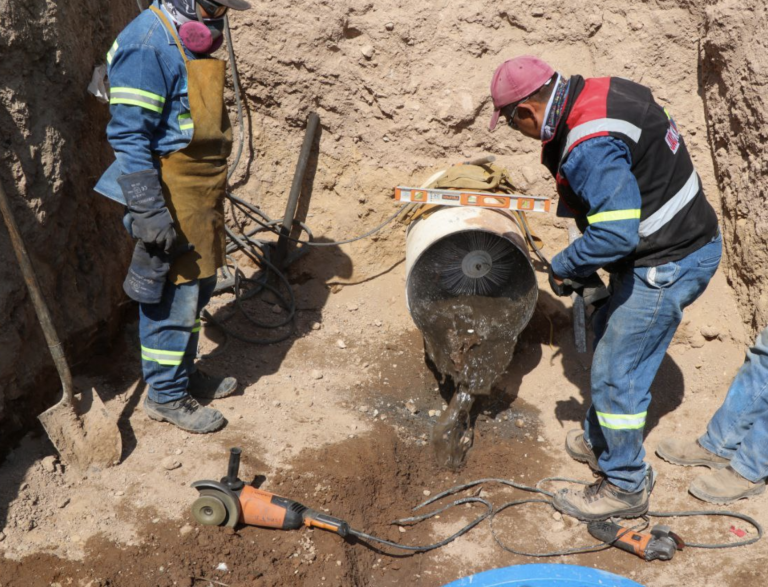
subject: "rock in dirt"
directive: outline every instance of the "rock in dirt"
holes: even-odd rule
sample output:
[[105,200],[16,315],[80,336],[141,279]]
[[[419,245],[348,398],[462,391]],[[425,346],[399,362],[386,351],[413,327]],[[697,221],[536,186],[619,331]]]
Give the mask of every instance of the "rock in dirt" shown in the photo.
[[700,332],[703,337],[708,340],[712,340],[719,337],[721,331],[717,327],[710,325],[706,325],[700,329]]
[[42,467],[46,472],[51,473],[56,473],[56,456],[51,455],[42,459],[41,463]]
[[385,24],[385,27],[387,31],[391,31],[394,30],[395,26],[393,22],[389,22]]
[[4,541],[6,537],[4,533],[2,532],[0,532],[0,542],[2,542]]
[[163,459],[161,463],[163,468],[170,471],[181,467],[181,462],[171,456]]
[[317,380],[319,380],[323,379],[323,373],[316,369],[311,371],[311,375],[312,379]]
[[275,314],[281,314],[283,310],[282,307],[278,304],[276,304],[272,306],[272,312]]
[[515,420],[515,425],[516,427],[521,429],[524,427],[525,423],[523,419],[518,418],[518,419]]
[[337,347],[341,349],[345,349],[347,345],[346,344],[343,340],[339,339],[336,342]]
[[364,57],[368,60],[372,59],[372,58],[374,54],[374,50],[373,46],[369,45],[366,45],[361,48],[361,52]]
[[413,400],[408,400],[405,405],[406,409],[413,415],[417,414],[419,410],[418,409],[415,404]]
[[314,331],[320,330],[321,326],[321,324],[317,322],[313,322],[311,325],[311,329]]
[[380,327],[384,324],[383,323],[381,320],[377,319],[373,321],[373,323],[376,327]]
[[423,495],[429,497],[431,495],[431,491],[426,489],[424,490],[423,491]]
[[70,502],[70,498],[69,497],[65,497],[58,502],[57,506],[60,510],[61,509],[65,508]]
[[398,527],[399,532],[401,533],[405,533],[406,531],[407,530],[403,527],[402,526]]
[[354,303],[351,303],[346,306],[348,311],[351,312],[357,311],[359,308],[359,306],[358,305]]
[[563,517],[561,513],[557,511],[553,512],[552,516],[555,521],[562,521]]
[[706,342],[704,336],[700,334],[695,334],[690,338],[689,343],[690,348],[699,348],[703,347]]
[[185,524],[185,525],[181,527],[179,533],[183,536],[192,532],[194,528],[189,524]]

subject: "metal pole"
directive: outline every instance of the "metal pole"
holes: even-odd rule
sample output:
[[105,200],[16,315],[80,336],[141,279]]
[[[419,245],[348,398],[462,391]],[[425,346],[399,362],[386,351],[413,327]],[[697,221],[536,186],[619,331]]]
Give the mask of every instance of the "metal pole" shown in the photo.
[[289,242],[288,237],[291,232],[299,198],[301,194],[303,181],[319,121],[319,116],[313,111],[308,117],[304,140],[302,145],[287,204],[279,238],[277,243],[275,265],[282,269],[287,255]]

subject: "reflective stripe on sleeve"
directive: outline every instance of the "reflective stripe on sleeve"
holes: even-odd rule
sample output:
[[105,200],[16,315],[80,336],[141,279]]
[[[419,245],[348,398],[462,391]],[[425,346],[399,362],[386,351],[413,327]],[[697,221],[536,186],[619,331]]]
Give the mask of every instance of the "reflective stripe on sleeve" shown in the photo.
[[134,105],[149,109],[158,113],[162,112],[165,101],[165,97],[139,89],[123,87],[113,87],[110,91],[110,104],[123,104]]
[[194,123],[191,117],[191,113],[186,113],[178,115],[179,126],[181,130],[185,130],[194,129]]
[[197,318],[195,324],[191,331],[193,333],[199,332],[201,329],[201,319]]
[[638,414],[624,415],[612,414],[596,412],[600,425],[605,428],[617,430],[627,430],[642,429],[645,425],[647,412],[643,412]]
[[108,64],[112,64],[111,63],[119,45],[116,39],[108,52],[106,56],[107,62]]
[[699,180],[695,170],[682,188],[656,212],[641,222],[639,228],[639,233],[641,237],[646,237],[654,233],[663,227],[667,223],[699,193]]
[[625,210],[620,210],[601,212],[587,217],[587,220],[590,225],[595,223],[634,219],[639,219],[641,216],[641,209],[627,209]]
[[175,366],[182,364],[184,353],[183,351],[168,351],[148,348],[141,345],[141,355],[143,360],[154,362],[164,366]]

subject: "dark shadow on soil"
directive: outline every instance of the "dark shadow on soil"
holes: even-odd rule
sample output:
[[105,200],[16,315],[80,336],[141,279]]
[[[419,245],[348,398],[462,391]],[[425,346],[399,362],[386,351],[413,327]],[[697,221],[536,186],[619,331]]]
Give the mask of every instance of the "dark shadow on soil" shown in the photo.
[[[563,427],[567,421],[581,425],[591,402],[591,370],[593,339],[590,310],[587,317],[588,351],[582,354],[576,350],[572,323],[572,307],[570,303],[565,303],[547,292],[540,292],[540,305],[552,322],[553,338],[552,344],[558,347],[557,354],[563,354],[563,369],[565,377],[579,388],[580,398],[572,397],[556,401],[555,415]],[[670,355],[666,354],[660,366],[650,390],[652,399],[648,412],[644,437],[657,426],[661,418],[681,405],[685,391],[685,385],[683,373]]]
[[[241,339],[225,333],[215,324],[205,324],[205,336],[220,346],[199,361],[201,369],[214,374],[232,376],[238,379],[238,394],[264,376],[277,372],[294,342],[312,330],[313,324],[322,324],[322,311],[331,293],[328,282],[337,278],[349,278],[353,272],[352,259],[337,246],[309,248],[307,253],[288,268],[287,275],[295,301],[296,310],[293,322],[278,328],[262,328],[251,322],[248,317],[260,323],[277,324],[284,321],[288,314],[284,303],[267,291],[237,302],[231,294],[226,294],[230,300],[223,304],[218,303],[215,295],[208,308],[214,318],[224,322],[225,327]],[[284,282],[278,285],[284,299],[289,298]],[[249,343],[241,338],[264,341],[278,341],[265,344]],[[330,242],[326,238],[317,238],[315,242]]]

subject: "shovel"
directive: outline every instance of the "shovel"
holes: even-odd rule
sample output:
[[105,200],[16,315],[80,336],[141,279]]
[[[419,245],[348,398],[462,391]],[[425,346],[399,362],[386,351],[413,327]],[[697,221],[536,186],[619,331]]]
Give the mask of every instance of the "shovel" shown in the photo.
[[62,345],[54,328],[48,308],[41,294],[41,289],[12,213],[6,193],[0,184],[0,211],[7,227],[10,239],[42,329],[61,381],[63,391],[62,400],[38,416],[49,438],[60,455],[63,462],[82,473],[91,470],[100,470],[119,462],[122,450],[122,441],[116,420],[112,418],[94,389],[84,390],[75,397],[72,378]]

